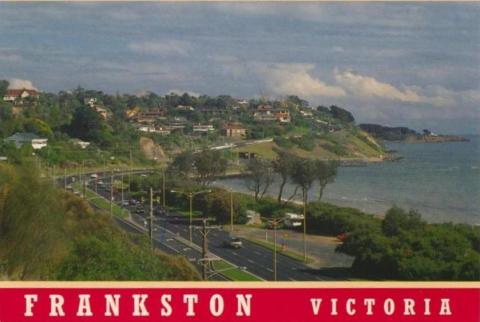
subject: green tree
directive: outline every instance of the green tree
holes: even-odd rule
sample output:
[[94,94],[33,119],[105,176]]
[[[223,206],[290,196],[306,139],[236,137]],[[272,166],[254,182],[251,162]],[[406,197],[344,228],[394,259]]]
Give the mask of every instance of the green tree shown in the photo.
[[223,156],[221,151],[205,149],[199,153],[194,156],[194,166],[196,171],[197,177],[197,181],[202,185],[207,185],[211,183],[217,177],[225,172],[227,168],[227,160]]
[[245,182],[248,189],[254,192],[254,197],[256,201],[262,199],[266,193],[273,182],[274,179],[273,174],[273,169],[270,161],[260,158],[255,158],[248,161],[247,168],[248,176]]
[[316,160],[315,163],[316,170],[315,173],[315,177],[319,183],[319,192],[318,201],[321,201],[323,194],[324,190],[328,184],[333,183],[337,175],[337,171],[339,163],[335,161],[328,161]]
[[293,154],[277,149],[276,152],[278,156],[272,163],[274,172],[278,174],[281,179],[279,187],[279,192],[277,198],[278,203],[281,203],[284,189],[285,186],[294,169],[296,158]]

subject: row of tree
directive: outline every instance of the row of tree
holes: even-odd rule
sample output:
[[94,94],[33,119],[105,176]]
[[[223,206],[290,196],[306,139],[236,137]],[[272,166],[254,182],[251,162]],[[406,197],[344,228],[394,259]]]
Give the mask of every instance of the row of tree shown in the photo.
[[248,176],[246,182],[247,188],[253,192],[256,200],[262,199],[274,181],[276,175],[280,178],[277,202],[282,203],[285,185],[289,182],[296,186],[293,194],[287,198],[287,202],[300,195],[303,202],[308,203],[308,193],[316,180],[319,184],[318,201],[322,198],[326,186],[334,181],[337,175],[339,162],[334,160],[330,160],[326,161],[302,158],[283,150],[276,150],[278,156],[275,160],[271,161],[265,159],[257,158],[250,160],[247,166]]

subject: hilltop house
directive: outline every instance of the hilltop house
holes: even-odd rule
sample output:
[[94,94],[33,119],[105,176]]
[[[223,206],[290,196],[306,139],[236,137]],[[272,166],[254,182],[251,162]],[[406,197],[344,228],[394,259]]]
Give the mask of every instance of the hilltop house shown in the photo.
[[242,138],[246,137],[246,128],[240,123],[236,122],[232,122],[225,125],[222,130],[222,134],[228,137],[237,138]]
[[26,132],[19,132],[3,140],[6,142],[14,142],[15,146],[18,148],[22,147],[25,144],[30,144],[33,148],[34,149],[42,149],[42,148],[47,146],[47,143],[48,139],[46,138],[41,138],[35,134]]
[[193,125],[193,132],[199,134],[205,134],[207,133],[215,130],[213,125],[209,124],[204,125],[198,124],[197,125]]
[[39,97],[39,95],[38,91],[31,89],[8,89],[5,94],[3,98],[4,101],[11,102],[20,102],[20,103],[25,99],[30,97],[31,98],[35,98],[35,99]]

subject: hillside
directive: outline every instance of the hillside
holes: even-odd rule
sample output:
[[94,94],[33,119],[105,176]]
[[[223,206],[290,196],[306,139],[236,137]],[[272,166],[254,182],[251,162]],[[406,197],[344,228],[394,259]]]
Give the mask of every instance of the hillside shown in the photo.
[[248,152],[269,159],[274,159],[278,154],[274,151],[283,150],[287,150],[291,153],[300,157],[312,159],[373,162],[385,160],[388,156],[383,148],[372,136],[367,133],[354,128],[350,128],[327,134],[298,136],[300,137],[274,138],[273,142],[268,142],[240,147],[236,148],[235,151],[241,152]]
[[436,134],[427,129],[424,129],[422,134],[414,130],[407,127],[389,127],[376,124],[360,124],[359,127],[364,131],[370,134],[374,137],[378,139],[389,141],[401,141],[409,143],[415,143],[420,142],[431,143],[454,142],[458,142],[467,141],[469,140],[461,136],[449,135],[442,135]]
[[157,252],[153,254],[146,240],[138,236],[131,236],[119,230],[107,214],[96,212],[84,201],[70,193],[66,193],[54,187],[51,181],[46,181],[37,174],[35,167],[29,166],[14,167],[0,164],[0,249],[1,275],[3,280],[197,280],[198,276],[195,270],[184,258],[174,257]]

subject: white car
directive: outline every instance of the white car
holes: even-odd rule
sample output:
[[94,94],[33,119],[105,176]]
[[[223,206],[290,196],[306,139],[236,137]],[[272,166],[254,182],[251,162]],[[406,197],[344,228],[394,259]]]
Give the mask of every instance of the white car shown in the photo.
[[90,178],[94,179],[98,178],[98,174],[91,174]]

